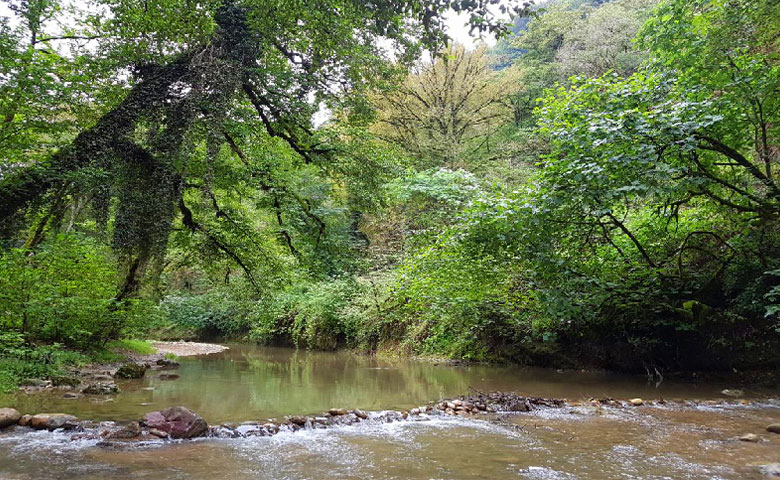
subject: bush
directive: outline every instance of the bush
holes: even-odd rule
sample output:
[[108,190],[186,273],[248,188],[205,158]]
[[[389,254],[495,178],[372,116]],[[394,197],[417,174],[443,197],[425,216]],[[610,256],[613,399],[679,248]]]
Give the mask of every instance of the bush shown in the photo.
[[76,365],[86,363],[89,359],[88,355],[63,349],[61,345],[57,344],[38,346],[31,346],[25,340],[23,335],[17,332],[2,332],[0,336],[0,392],[9,392],[15,389],[17,385],[31,379],[47,378],[64,374],[64,367],[68,365]]
[[164,298],[160,306],[166,317],[167,324],[156,329],[153,334],[160,337],[171,338],[202,337],[237,337],[249,331],[248,316],[253,303],[251,299],[243,297],[239,289],[235,291],[219,288],[200,295],[171,295]]
[[35,250],[11,249],[0,253],[0,310],[2,317],[0,331],[20,333],[29,343],[58,343],[70,348],[85,350],[92,349],[129,332],[143,330],[144,326],[156,313],[156,307],[148,301],[137,299],[118,303],[115,298],[118,281],[116,262],[109,250],[86,237],[72,234],[59,236]]
[[251,319],[252,327],[250,338],[264,343],[289,342],[297,346],[318,349],[331,350],[344,345],[355,335],[344,322],[345,316],[343,312],[354,296],[358,294],[360,287],[352,278],[297,285],[293,288],[255,306]]

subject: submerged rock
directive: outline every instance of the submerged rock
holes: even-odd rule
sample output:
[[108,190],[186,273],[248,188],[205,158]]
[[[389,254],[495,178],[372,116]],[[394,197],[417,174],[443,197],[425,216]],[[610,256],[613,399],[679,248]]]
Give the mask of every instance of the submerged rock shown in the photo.
[[118,369],[114,375],[115,378],[135,379],[142,378],[145,374],[148,367],[146,365],[133,363],[129,363],[124,365],[123,365]]
[[13,408],[0,408],[0,429],[16,424],[22,417],[21,413],[17,410]]
[[70,429],[76,428],[78,419],[75,416],[62,413],[41,413],[32,416],[29,421],[29,426],[38,430],[54,430],[59,428]]
[[158,411],[151,412],[145,415],[142,420],[142,424],[150,428],[156,429],[165,432],[172,438],[179,438],[184,439],[196,437],[203,435],[209,427],[203,418],[183,406],[177,406]]
[[177,374],[160,374],[157,378],[160,380],[165,381],[169,381],[178,379],[180,376]]
[[771,424],[766,427],[766,431],[773,433],[780,434],[780,423],[774,423],[772,424]]

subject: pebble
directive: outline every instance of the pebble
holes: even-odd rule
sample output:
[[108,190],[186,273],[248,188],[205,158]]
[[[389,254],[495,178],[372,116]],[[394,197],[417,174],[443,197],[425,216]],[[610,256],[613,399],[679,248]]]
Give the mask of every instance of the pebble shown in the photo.
[[148,433],[159,438],[168,438],[168,433],[159,429],[151,428],[147,431],[150,432]]

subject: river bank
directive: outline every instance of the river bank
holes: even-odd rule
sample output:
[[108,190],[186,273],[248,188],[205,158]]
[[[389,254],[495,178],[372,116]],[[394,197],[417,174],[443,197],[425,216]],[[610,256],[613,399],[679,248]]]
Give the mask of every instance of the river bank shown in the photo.
[[51,390],[63,391],[68,398],[77,398],[82,394],[107,394],[118,393],[119,389],[115,383],[116,379],[142,378],[147,370],[169,370],[178,368],[179,363],[173,359],[181,357],[216,354],[227,350],[227,346],[210,343],[178,341],[152,341],[148,343],[154,351],[150,353],[143,353],[130,349],[115,351],[122,358],[109,362],[97,362],[67,369],[65,374],[43,379],[30,379],[26,384],[19,387],[21,391],[30,394]]

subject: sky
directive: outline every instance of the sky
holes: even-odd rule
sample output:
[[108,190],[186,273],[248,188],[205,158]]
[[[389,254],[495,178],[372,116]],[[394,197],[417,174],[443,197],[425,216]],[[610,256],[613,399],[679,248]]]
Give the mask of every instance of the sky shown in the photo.
[[452,37],[455,42],[463,45],[469,49],[478,43],[483,42],[491,46],[495,45],[496,41],[495,37],[491,35],[486,35],[483,39],[475,38],[469,34],[469,29],[467,25],[468,18],[469,18],[467,14],[456,14],[452,11],[447,17],[446,25],[448,34]]

